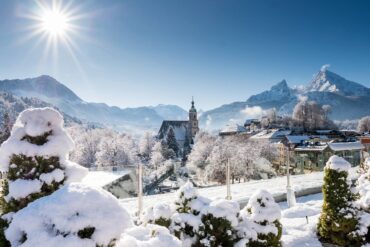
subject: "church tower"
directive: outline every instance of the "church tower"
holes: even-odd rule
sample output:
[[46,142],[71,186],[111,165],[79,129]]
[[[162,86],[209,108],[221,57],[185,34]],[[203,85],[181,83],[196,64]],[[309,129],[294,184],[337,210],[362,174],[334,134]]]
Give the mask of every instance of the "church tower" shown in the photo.
[[191,107],[189,111],[189,127],[191,136],[193,139],[198,132],[199,130],[197,115],[197,111],[194,105],[194,100],[192,97],[191,106]]

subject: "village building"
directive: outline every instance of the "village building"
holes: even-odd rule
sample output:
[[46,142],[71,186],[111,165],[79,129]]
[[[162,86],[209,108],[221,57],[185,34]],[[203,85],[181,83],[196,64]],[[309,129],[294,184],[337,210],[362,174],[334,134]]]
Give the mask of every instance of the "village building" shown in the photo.
[[157,136],[159,140],[166,139],[166,138],[171,128],[174,131],[175,137],[180,149],[184,149],[184,146],[188,144],[193,144],[195,135],[199,132],[199,125],[197,115],[197,111],[194,104],[193,98],[191,102],[191,107],[188,114],[189,118],[188,120],[164,120],[160,128]]

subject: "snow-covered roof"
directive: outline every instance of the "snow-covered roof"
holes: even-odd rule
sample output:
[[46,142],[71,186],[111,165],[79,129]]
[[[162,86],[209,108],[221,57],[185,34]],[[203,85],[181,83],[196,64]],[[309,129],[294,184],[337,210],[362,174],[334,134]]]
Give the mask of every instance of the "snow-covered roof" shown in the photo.
[[299,152],[300,151],[304,152],[305,151],[312,151],[316,152],[314,151],[320,152],[325,150],[328,146],[329,145],[309,145],[307,146],[300,146],[295,148],[294,150]]
[[289,135],[291,132],[291,130],[282,130],[275,129],[271,130],[264,130],[251,137],[253,139],[280,139],[287,135]]
[[188,133],[189,121],[175,120],[164,120],[162,123],[161,127],[158,134],[159,139],[162,139],[166,137],[169,130],[171,127],[174,131],[175,135],[177,141],[183,141],[185,140]]
[[288,143],[293,144],[297,144],[302,143],[302,142],[310,139],[310,137],[306,135],[287,135],[286,137],[288,141]]
[[220,132],[220,134],[235,133],[237,133],[246,132],[246,131],[245,127],[234,123],[229,123],[231,124],[227,124]]
[[102,187],[131,172],[130,170],[125,170],[121,171],[112,172],[104,171],[89,171],[82,181],[82,183],[93,186]]
[[364,145],[359,142],[340,142],[336,143],[330,143],[328,144],[330,149],[332,149],[333,151],[337,151],[354,150],[360,150],[364,148]]

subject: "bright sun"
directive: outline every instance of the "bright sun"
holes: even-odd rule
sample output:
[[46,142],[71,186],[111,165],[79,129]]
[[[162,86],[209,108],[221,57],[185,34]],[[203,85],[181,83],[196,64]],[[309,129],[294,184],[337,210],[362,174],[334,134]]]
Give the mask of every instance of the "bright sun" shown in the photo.
[[50,35],[55,36],[61,36],[65,35],[65,32],[68,31],[68,21],[69,23],[68,17],[64,14],[57,10],[46,10],[41,17],[41,24],[42,24],[41,28]]

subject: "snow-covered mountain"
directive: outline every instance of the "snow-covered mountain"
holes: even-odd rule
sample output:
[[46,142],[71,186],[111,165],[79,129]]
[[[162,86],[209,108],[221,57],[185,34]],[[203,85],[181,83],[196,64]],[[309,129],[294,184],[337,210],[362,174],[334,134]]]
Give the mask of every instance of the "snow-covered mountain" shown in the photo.
[[370,95],[370,89],[358,83],[350,81],[326,69],[322,69],[315,77],[305,90],[308,92],[326,92],[335,93],[339,95],[346,96],[351,96],[355,97],[368,96]]
[[43,75],[39,77],[20,80],[19,79],[11,80],[4,80],[0,81],[0,91],[10,92],[15,95],[23,97],[34,97],[53,105],[69,115],[85,121],[99,123],[114,128],[118,130],[140,132],[144,130],[159,128],[163,119],[183,119],[185,110],[177,106],[169,105],[161,105],[154,107],[121,108],[114,106],[109,106],[103,103],[91,103],[83,100],[67,87],[50,76]]
[[152,107],[148,107],[156,111],[156,113],[162,117],[163,119],[170,120],[184,120],[188,119],[188,112],[186,111],[182,108],[176,105],[169,105],[159,104],[159,105]]
[[[2,123],[5,113],[9,114],[12,121],[15,121],[16,117],[24,110],[31,107],[54,107],[54,106],[43,101],[37,98],[18,97],[9,92],[0,92],[0,123]],[[62,112],[61,112],[64,117],[65,122],[67,125],[72,124],[82,124],[82,122],[78,119]]]
[[282,115],[291,114],[295,105],[301,97],[306,97],[317,102],[322,105],[327,104],[332,106],[331,118],[334,120],[357,119],[363,116],[370,115],[370,89],[358,83],[350,81],[324,68],[317,73],[317,74],[311,82],[306,86],[300,86],[296,88],[290,88],[285,80],[282,81],[271,87],[271,89],[250,97],[246,101],[236,102],[229,104],[223,105],[219,107],[203,113],[200,119],[201,127],[205,127],[211,129],[217,129],[221,128],[231,121],[243,122],[247,118],[252,118],[259,114],[262,115],[267,109],[274,108]]

